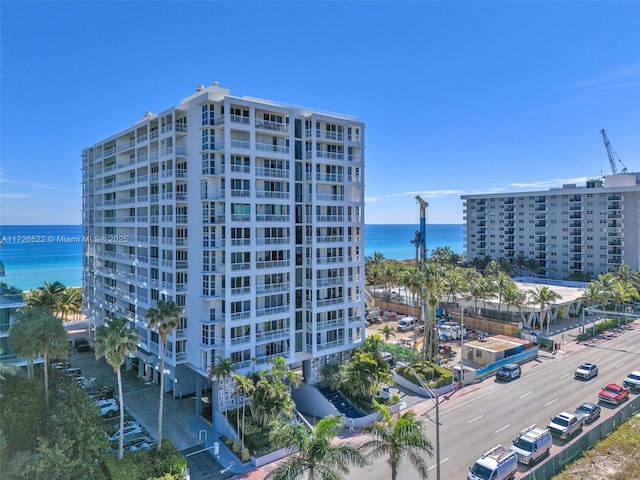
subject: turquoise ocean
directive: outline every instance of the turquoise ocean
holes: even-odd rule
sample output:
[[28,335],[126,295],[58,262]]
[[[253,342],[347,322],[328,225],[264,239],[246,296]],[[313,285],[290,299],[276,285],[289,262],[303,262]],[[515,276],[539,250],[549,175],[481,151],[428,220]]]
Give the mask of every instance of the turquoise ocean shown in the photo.
[[[5,225],[0,227],[0,259],[4,267],[4,277],[0,277],[0,281],[21,289],[26,290],[42,286],[45,281],[53,282],[58,281],[69,287],[82,285],[82,230],[80,225],[64,225],[48,226],[44,225],[22,226],[13,226]],[[411,242],[420,226],[409,224],[365,225],[365,256],[370,256],[377,252],[381,253],[386,259],[415,259],[415,247]],[[437,247],[449,246],[454,253],[463,254],[463,226],[456,224],[427,225],[426,247],[428,256]]]

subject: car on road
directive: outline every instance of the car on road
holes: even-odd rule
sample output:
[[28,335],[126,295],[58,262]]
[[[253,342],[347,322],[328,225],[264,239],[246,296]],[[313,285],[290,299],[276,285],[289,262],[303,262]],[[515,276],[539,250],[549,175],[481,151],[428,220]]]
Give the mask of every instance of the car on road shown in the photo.
[[520,377],[521,375],[521,367],[516,364],[506,364],[500,368],[496,374],[496,379],[499,380],[510,381]]
[[576,408],[575,413],[576,415],[580,415],[584,417],[584,424],[590,424],[600,417],[601,412],[601,408],[596,404],[589,402],[584,402]]
[[562,440],[566,440],[575,434],[581,432],[584,424],[584,419],[582,416],[578,416],[568,412],[561,412],[551,419],[547,427],[554,436],[558,436]]
[[590,363],[584,363],[579,366],[576,370],[574,374],[574,378],[579,379],[589,380],[596,377],[598,374],[598,368],[596,364]]
[[628,387],[634,391],[640,391],[640,371],[633,371],[624,379],[623,384],[624,387]]
[[125,441],[133,435],[139,434],[143,432],[141,425],[136,422],[131,421],[129,422],[125,422],[123,430],[120,432],[119,428],[117,427],[108,438],[109,442],[114,442],[119,440],[121,433],[125,440]]
[[630,388],[621,386],[614,383],[610,383],[604,387],[598,395],[598,399],[603,402],[618,405],[623,401],[627,399],[630,392]]
[[101,416],[104,417],[111,418],[115,416],[119,412],[119,408],[118,401],[114,398],[110,398],[106,399],[101,399],[94,403],[100,410]]
[[79,368],[71,367],[72,368],[67,368],[66,371],[65,371],[68,376],[75,378],[81,377],[82,376],[82,372]]

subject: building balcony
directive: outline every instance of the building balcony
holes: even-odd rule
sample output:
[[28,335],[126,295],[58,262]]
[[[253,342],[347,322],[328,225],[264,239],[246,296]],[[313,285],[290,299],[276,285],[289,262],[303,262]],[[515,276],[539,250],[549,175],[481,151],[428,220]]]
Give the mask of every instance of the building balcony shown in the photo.
[[237,124],[244,125],[250,125],[251,121],[250,117],[235,115],[230,115],[230,121]]
[[255,338],[256,342],[262,343],[267,342],[275,341],[289,338],[290,334],[290,328],[285,328],[283,329],[275,330],[264,332],[256,332]]
[[289,178],[290,174],[290,170],[284,169],[266,168],[260,167],[256,167],[256,176],[266,177],[271,178]]
[[[279,222],[290,222],[290,215],[281,215],[265,214],[258,213],[256,216],[256,221]],[[250,221],[250,215],[248,215],[247,221]]]
[[256,294],[266,294],[277,293],[288,292],[290,288],[290,282],[281,282],[283,283],[268,284],[256,285]]
[[316,283],[317,287],[323,287],[340,285],[344,285],[345,283],[345,277],[334,277],[330,278],[320,278],[316,280]]
[[342,215],[316,215],[316,218],[315,216],[317,222],[329,222],[333,223],[338,222],[343,222],[344,220],[344,216]]
[[278,268],[282,268],[289,267],[290,265],[290,261],[288,260],[279,260],[275,261],[258,261],[255,265],[257,269]]
[[316,181],[320,182],[337,183],[342,183],[344,178],[344,175],[339,173],[316,173]]
[[275,306],[267,308],[256,309],[255,314],[257,317],[282,313],[290,310],[290,305],[282,305],[280,306]]
[[329,131],[318,129],[316,129],[316,138],[321,139],[340,142],[344,141],[344,134],[341,132]]
[[260,151],[273,153],[290,154],[290,147],[285,145],[277,145],[261,143],[256,143],[255,147],[257,151]]
[[316,348],[318,351],[322,351],[332,349],[339,347],[344,346],[344,339],[339,339],[341,340],[337,340],[318,344]]
[[256,245],[286,245],[290,244],[290,237],[257,237],[256,240]]
[[255,128],[259,129],[268,130],[274,132],[289,133],[289,125],[279,122],[274,122],[265,120],[255,119]]
[[288,199],[290,198],[290,194],[289,192],[277,191],[256,191],[256,198],[267,198],[284,199]]
[[319,150],[317,151],[316,152],[316,157],[319,158],[338,160],[344,160],[344,153],[338,152],[332,152]]

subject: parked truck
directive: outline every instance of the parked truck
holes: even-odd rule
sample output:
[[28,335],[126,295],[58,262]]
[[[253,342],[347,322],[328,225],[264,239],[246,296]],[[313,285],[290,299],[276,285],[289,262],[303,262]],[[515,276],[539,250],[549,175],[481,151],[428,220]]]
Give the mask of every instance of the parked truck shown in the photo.
[[545,456],[549,454],[552,444],[552,437],[550,431],[546,428],[538,427],[534,424],[520,432],[514,440],[513,445],[509,448],[516,453],[519,462],[528,465],[533,463]]
[[585,417],[566,412],[561,412],[551,419],[547,427],[554,436],[556,436],[562,440],[567,440],[572,436],[582,431],[584,424]]
[[484,453],[474,464],[470,469],[468,476],[468,480],[510,480],[514,479],[517,468],[517,457],[515,452],[505,448],[499,444],[490,450]]

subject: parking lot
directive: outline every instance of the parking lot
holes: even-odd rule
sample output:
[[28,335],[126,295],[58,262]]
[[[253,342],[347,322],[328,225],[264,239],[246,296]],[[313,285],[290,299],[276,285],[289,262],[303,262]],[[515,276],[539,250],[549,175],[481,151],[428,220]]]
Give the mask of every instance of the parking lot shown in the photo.
[[[223,445],[217,460],[210,452],[215,438],[211,425],[195,412],[195,399],[191,397],[182,399],[173,398],[170,394],[166,394],[164,400],[163,438],[170,439],[179,451],[186,455],[191,480],[210,479],[216,480],[232,477],[233,471],[226,469],[232,461],[227,456]],[[137,370],[123,370],[122,375],[125,412],[125,421],[136,421],[141,427],[141,431],[130,438],[150,437],[154,442],[157,438],[157,428],[159,393],[159,385],[136,376]],[[95,378],[99,389],[104,386],[113,386],[117,398],[116,376],[112,368],[103,360],[96,360],[93,351],[74,353],[69,358],[70,367],[80,369],[82,376]],[[105,419],[105,428],[108,429],[120,423],[117,415],[109,419]]]

